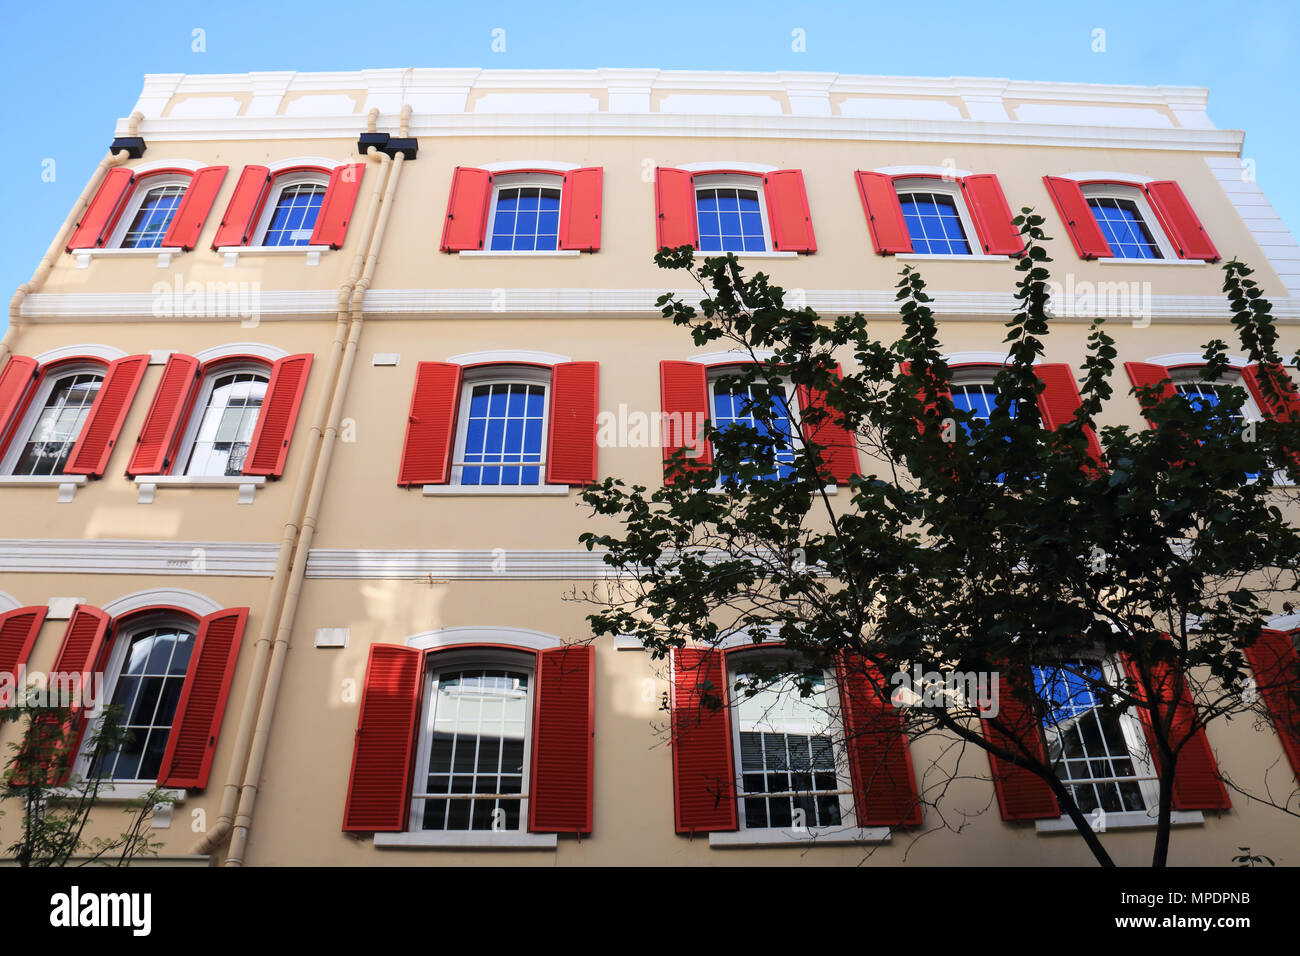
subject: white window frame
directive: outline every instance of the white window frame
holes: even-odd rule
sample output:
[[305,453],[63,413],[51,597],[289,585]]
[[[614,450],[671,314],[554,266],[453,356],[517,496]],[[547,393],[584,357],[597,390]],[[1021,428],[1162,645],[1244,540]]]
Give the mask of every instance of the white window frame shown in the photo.
[[[189,631],[197,642],[198,623],[192,619],[180,614],[163,612],[159,614],[150,614],[133,621],[114,635],[112,647],[104,668],[103,707],[109,706],[113,699],[130,646],[142,632],[161,628],[173,628]],[[79,745],[79,750],[72,773],[86,780],[91,767],[90,742],[106,717],[102,713],[89,719]],[[138,799],[159,785],[154,781],[118,781],[110,780],[101,785],[116,800]],[[168,791],[175,800],[185,791]],[[176,730],[174,718],[172,730]]]
[[580,255],[580,250],[564,250],[559,248],[560,237],[557,224],[557,247],[553,250],[494,250],[490,248],[495,226],[500,189],[531,188],[557,189],[560,193],[562,209],[565,184],[563,172],[522,172],[516,173],[505,172],[493,175],[491,200],[483,250],[466,250],[492,256],[533,256]]
[[[171,476],[201,482],[220,478],[249,480],[250,476],[188,475],[186,471],[201,422],[210,402],[217,379],[233,374],[256,374],[265,377],[269,383],[272,369],[264,364],[248,361],[240,361],[221,364],[203,372],[197,398],[192,406],[172,465]],[[262,410],[261,406],[258,411],[258,420],[260,421]]]
[[[1161,254],[1160,260],[1126,258],[1117,256],[1101,257],[1100,261],[1148,264],[1154,262],[1169,261],[1182,262],[1166,235],[1162,223],[1150,205],[1145,192],[1140,186],[1118,183],[1102,182],[1098,183],[1080,183],[1080,188],[1085,200],[1106,198],[1133,201],[1142,217],[1143,222]],[[1095,214],[1089,205],[1089,213]]]
[[[1245,423],[1256,423],[1263,422],[1265,418],[1256,402],[1253,394],[1245,381],[1240,367],[1233,365],[1226,368],[1218,380],[1208,383],[1239,387],[1247,394],[1240,410]],[[1201,368],[1205,367],[1203,363],[1177,366],[1168,366],[1170,378],[1177,391],[1177,385],[1194,383],[1205,384],[1205,380],[1200,377]],[[1290,486],[1291,482],[1284,469],[1273,473],[1273,485]]]
[[917,252],[900,254],[904,258],[958,260],[993,258],[1005,260],[1005,256],[985,256],[960,181],[921,176],[897,178],[893,182],[896,197],[900,200],[903,193],[924,192],[936,193],[952,198],[965,235],[969,251],[965,254],[955,253],[921,253]]
[[[119,218],[104,248],[119,250],[125,252],[156,255],[166,251],[162,246],[147,248],[142,247],[123,249],[121,244],[131,224],[150,192],[161,187],[178,185],[183,186],[186,194],[192,183],[193,176],[180,173],[169,173],[147,176],[135,184]],[[179,212],[184,199],[184,192],[169,225],[175,220],[175,214]]]
[[[807,825],[806,830],[815,836],[818,831],[856,831],[858,827],[852,777],[848,764],[847,742],[836,676],[823,670],[831,742],[835,766],[841,822],[837,825],[819,826]],[[741,700],[738,695],[731,706],[732,770],[736,777],[736,806],[738,831],[754,836],[794,833],[793,828],[771,827],[747,827],[745,818],[742,763],[739,710]],[[765,661],[770,665],[774,659],[787,658],[797,668],[797,653],[779,648],[728,653],[726,658],[727,688],[730,696],[740,673],[753,662]],[[751,794],[756,798],[768,798],[762,794]],[[791,688],[784,688],[781,693],[793,692]]]
[[[479,841],[488,842],[496,836],[515,837],[528,834],[531,775],[532,745],[537,669],[535,655],[524,649],[514,650],[499,648],[466,648],[453,650],[427,652],[420,727],[416,739],[417,750],[407,833],[469,844]],[[503,668],[527,673],[529,682],[524,731],[523,771],[521,780],[520,825],[518,830],[501,831],[481,830],[423,830],[424,797],[416,797],[427,785],[434,716],[434,702],[440,674],[445,671],[481,668],[488,669]]]
[[[749,257],[795,257],[798,253],[791,251],[779,251],[774,249],[772,230],[768,215],[768,206],[765,193],[764,174],[740,175],[729,173],[703,173],[694,175],[692,185],[694,210],[698,229],[698,192],[702,189],[733,188],[756,191],[765,244],[765,251],[738,251],[730,253],[740,258]],[[717,250],[708,251],[696,249],[696,257],[727,256],[727,251]]]
[[309,244],[285,246],[268,246],[264,245],[266,235],[282,194],[289,187],[307,184],[319,185],[328,191],[331,173],[318,170],[301,170],[296,172],[275,176],[270,184],[267,198],[259,215],[258,221],[247,246],[237,247],[242,251],[277,252],[319,252],[329,247]]
[[[83,374],[98,374],[101,378],[101,387],[107,375],[107,366],[92,362],[74,362],[52,370],[43,370],[32,398],[20,422],[0,463],[0,476],[19,478],[24,476],[14,476],[14,469],[57,383],[68,377]],[[52,479],[60,479],[64,476],[60,475],[48,476]]]

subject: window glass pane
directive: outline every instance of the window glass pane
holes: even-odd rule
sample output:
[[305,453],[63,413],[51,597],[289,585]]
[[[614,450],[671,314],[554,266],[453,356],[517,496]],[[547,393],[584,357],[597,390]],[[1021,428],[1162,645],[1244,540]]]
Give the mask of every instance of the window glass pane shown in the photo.
[[327,188],[323,185],[312,183],[288,185],[279,193],[263,242],[263,246],[300,246],[309,244],[323,200]]
[[915,253],[927,254],[968,255],[971,251],[956,205],[955,197],[942,193],[918,192],[899,193],[899,200]]
[[[467,465],[522,465],[543,462],[545,385],[524,383],[494,383],[471,386],[468,413],[458,464]],[[464,485],[535,485],[541,482],[541,468],[462,467],[458,483]]]
[[504,187],[497,190],[490,248],[494,250],[519,251],[552,251],[558,249],[558,229],[561,189],[545,187]]
[[[1227,389],[1233,386],[1229,383],[1207,382],[1195,378],[1195,380],[1174,383],[1176,392],[1185,397],[1192,406],[1199,410],[1214,409],[1218,407]],[[1229,412],[1225,409],[1221,414],[1226,416],[1234,430],[1240,430],[1246,422],[1244,410],[1240,407],[1236,410]],[[1259,477],[1258,473],[1248,473],[1247,478],[1253,481]]]
[[1116,258],[1130,258],[1159,259],[1163,257],[1139,211],[1136,203],[1130,199],[1106,197],[1089,197],[1087,201],[1102,232]]
[[121,241],[121,248],[159,248],[187,188],[183,185],[176,184],[157,187],[148,192],[132,219]]
[[[794,450],[791,423],[781,396],[773,392],[762,382],[726,389],[715,383],[713,390],[713,423],[719,430],[737,425],[753,428],[761,437],[773,433],[779,444],[776,450],[777,472],[763,477],[788,477],[793,471]],[[770,408],[775,427],[771,429],[754,415],[766,404]]]
[[55,382],[14,466],[13,475],[36,476],[61,475],[89,414],[103,379],[102,373],[78,373],[64,377]]
[[697,218],[701,251],[767,252],[757,190],[730,188],[701,188],[696,191]]
[[258,373],[241,372],[219,375],[214,382],[209,400],[203,410],[184,474],[203,476],[242,475],[246,456],[255,430],[258,415],[265,396],[267,377]]

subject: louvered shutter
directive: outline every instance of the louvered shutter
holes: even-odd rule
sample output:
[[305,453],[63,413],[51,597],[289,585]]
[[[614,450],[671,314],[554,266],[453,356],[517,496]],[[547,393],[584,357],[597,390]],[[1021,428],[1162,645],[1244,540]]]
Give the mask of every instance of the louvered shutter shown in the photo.
[[659,166],[655,171],[656,248],[675,248],[686,245],[699,248],[698,223],[694,185],[694,175],[689,171]]
[[[1035,374],[1045,387],[1038,397],[1039,411],[1044,424],[1049,430],[1055,430],[1073,420],[1076,411],[1082,404],[1081,396],[1070,365],[1062,363],[1047,363],[1034,366]],[[1101,448],[1095,432],[1091,427],[1085,427],[1089,454],[1095,462],[1101,463]]]
[[[1280,422],[1300,421],[1300,392],[1284,367],[1276,366],[1270,368],[1257,364],[1247,366],[1241,370],[1244,381],[1261,412]],[[1266,376],[1273,386],[1270,394],[1266,394],[1264,383]]]
[[0,453],[6,447],[12,432],[16,426],[29,388],[39,375],[40,365],[34,358],[18,355],[11,355],[0,374]]
[[1143,188],[1177,253],[1181,259],[1196,259],[1215,262],[1221,257],[1178,183],[1174,181],[1159,181],[1146,184]]
[[448,363],[422,362],[417,365],[415,382],[404,443],[398,483],[404,486],[431,483],[448,483],[461,386],[461,366]]
[[[1158,394],[1157,400],[1161,401],[1176,394],[1176,390],[1170,380],[1169,369],[1165,366],[1151,363],[1125,362],[1125,369],[1135,389],[1145,387],[1159,385],[1163,380],[1164,386]],[[1139,395],[1139,401],[1142,406],[1144,414],[1148,413],[1152,407],[1150,403],[1145,401]]]
[[910,753],[908,737],[903,728],[899,710],[892,704],[887,683],[875,666],[856,654],[845,654],[837,663],[837,676],[849,768],[851,773],[858,826],[912,826],[921,824],[921,810]]
[[546,477],[547,483],[579,485],[595,482],[597,470],[597,424],[599,389],[599,364],[595,362],[570,362],[554,366],[552,372]]
[[541,651],[538,655],[529,808],[529,831],[591,833],[593,822],[594,697],[594,649],[589,645],[573,645]]
[[1300,657],[1290,634],[1276,630],[1263,630],[1260,636],[1245,652],[1256,682],[1256,686],[1294,772],[1300,777],[1300,706],[1293,697],[1300,688]]
[[77,225],[66,247],[69,252],[79,249],[103,247],[111,224],[115,221],[120,205],[134,183],[134,172],[124,167],[115,167],[110,169]]
[[1013,217],[996,174],[978,174],[965,177],[960,182],[983,250],[986,254],[1015,256],[1023,252],[1024,244],[1017,228],[1012,222]]
[[[673,682],[671,706],[671,729],[676,832],[688,833],[737,830],[738,824],[730,724],[727,708],[727,677],[722,652],[714,649],[683,648],[673,650]],[[710,709],[703,704],[706,696],[722,700],[722,709]]]
[[600,249],[603,182],[603,167],[587,167],[564,172],[559,227],[559,248],[594,252]]
[[774,251],[791,251],[810,254],[816,252],[817,248],[802,171],[797,169],[772,171],[764,176],[764,189],[769,221],[772,232]]
[[328,245],[332,250],[343,246],[365,170],[364,162],[339,166],[332,171],[310,241],[311,245]]
[[305,353],[284,357],[274,362],[243,470],[243,474],[280,477],[283,472],[297,417],[300,409],[313,356]]
[[[52,675],[81,675],[81,686],[86,687],[94,672],[100,669],[111,621],[108,615],[98,608],[83,604],[75,606],[53,666]],[[74,704],[69,724],[66,750],[56,748],[45,756],[43,763],[52,779],[62,786],[67,782],[81,745],[88,719],[83,707]]]
[[168,360],[135,446],[127,471],[128,476],[166,474],[174,463],[172,456],[192,393],[200,375],[200,363],[195,357],[174,352]]
[[[855,435],[844,424],[836,413],[831,413],[815,427],[805,421],[803,425],[803,436],[805,441],[823,446],[822,457],[830,478],[837,484],[846,485],[858,470],[858,458]],[[814,408],[831,412],[826,403],[826,393],[803,386],[798,387],[798,400],[801,410]],[[833,375],[838,379],[842,377],[840,366],[836,364]]]
[[188,251],[196,247],[204,224],[221,187],[228,169],[227,165],[200,168],[194,173],[161,244],[162,247],[179,248]]
[[[1021,742],[1035,760],[1046,761],[1041,725],[1028,704],[1014,695],[1013,686],[1032,687],[1031,674],[1018,675],[1014,684],[1004,669],[999,675],[998,714],[994,719],[981,719],[985,740],[1011,753],[1023,756]],[[1034,772],[988,753],[989,761],[1002,819],[1010,821],[1056,818],[1062,813],[1049,783]],[[1021,685],[1022,680],[1030,683]]]
[[857,171],[855,177],[875,250],[880,255],[911,253],[913,248],[909,232],[892,178],[885,174],[867,171]]
[[270,168],[260,165],[249,165],[244,168],[236,184],[234,192],[228,203],[212,244],[213,250],[223,247],[241,246],[249,243],[271,179]]
[[147,353],[117,359],[110,363],[76,443],[63,470],[64,474],[102,477],[149,361]]
[[370,649],[353,754],[343,826],[344,832],[395,832],[405,830],[412,800],[413,757],[423,686],[423,652],[400,645],[374,644]]
[[491,195],[492,176],[486,170],[468,167],[455,167],[440,248],[444,252],[483,249]]
[[1065,226],[1078,255],[1084,259],[1111,258],[1113,253],[1076,180],[1045,176],[1044,181],[1048,192]]
[[201,789],[206,787],[224,712],[232,685],[238,654],[249,612],[247,607],[212,612],[200,621],[187,672],[161,764],[159,786],[178,788]]
[[680,361],[662,361],[660,365],[662,420],[662,441],[666,480],[672,480],[667,472],[668,464],[673,454],[682,449],[699,451],[691,460],[701,465],[712,463],[712,451],[709,443],[703,440],[703,423],[710,417],[706,367],[700,363]]
[[15,682],[14,689],[17,690],[17,677],[19,670],[27,661],[48,611],[47,606],[30,606],[10,610],[0,615],[0,675],[13,675]]

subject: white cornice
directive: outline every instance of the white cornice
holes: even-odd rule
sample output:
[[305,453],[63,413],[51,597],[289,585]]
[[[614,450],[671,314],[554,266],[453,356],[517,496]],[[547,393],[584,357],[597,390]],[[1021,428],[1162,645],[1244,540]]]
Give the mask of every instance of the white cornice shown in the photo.
[[269,577],[274,571],[278,550],[275,543],[175,541],[158,540],[0,539],[0,573],[73,573]]
[[583,550],[544,550],[510,549],[503,556],[500,550],[366,549],[312,549],[307,560],[306,577],[316,579],[448,580],[496,580],[527,579],[552,580],[592,580],[610,576],[617,573],[603,562],[603,553]]

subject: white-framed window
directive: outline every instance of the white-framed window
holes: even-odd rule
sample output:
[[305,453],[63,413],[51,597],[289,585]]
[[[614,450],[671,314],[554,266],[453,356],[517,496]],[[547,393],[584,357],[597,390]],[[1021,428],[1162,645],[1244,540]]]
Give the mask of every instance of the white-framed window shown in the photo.
[[856,820],[834,680],[820,670],[807,668],[795,655],[777,651],[731,654],[728,658],[729,687],[740,681],[757,691],[751,696],[739,692],[733,724],[733,746],[738,784],[739,820],[742,829],[777,829],[801,825],[808,828],[854,825]]
[[410,831],[519,831],[528,829],[528,784],[532,723],[533,655],[500,649],[486,650],[468,649],[431,654],[416,761]]
[[205,373],[177,455],[177,461],[183,463],[175,472],[182,475],[208,477],[241,475],[269,381],[269,368],[253,363],[233,363],[222,365]]
[[930,177],[897,179],[894,184],[915,254],[928,255],[972,255],[972,239],[976,234],[959,182]]
[[523,366],[491,366],[465,371],[456,432],[451,484],[467,486],[507,486],[540,485],[545,483],[550,370]]
[[42,376],[28,408],[0,467],[5,475],[22,476],[46,476],[61,475],[86,421],[104,378],[104,366],[91,363],[77,363],[63,366]]
[[82,777],[99,777],[121,783],[153,784],[157,782],[197,634],[196,624],[178,615],[151,616],[122,628],[115,637],[105,670],[104,692],[109,705],[117,710],[122,739],[92,762],[91,740],[104,719],[101,714],[87,729],[76,769]]
[[1048,708],[1042,722],[1047,745],[1047,756],[1061,782],[1066,785],[1081,811],[1086,814],[1098,809],[1108,813],[1147,811],[1158,805],[1158,781],[1140,719],[1127,711],[1123,714],[1101,708],[1097,687],[1118,687],[1122,669],[1112,658],[1075,659],[1033,668],[1036,693]]
[[304,170],[277,176],[273,180],[251,244],[265,248],[303,246],[309,245],[329,182],[329,172],[313,170]]
[[768,218],[761,176],[716,174],[712,175],[697,175],[694,180],[699,238],[699,252],[766,252],[772,249],[772,235]]
[[543,173],[506,173],[493,177],[493,190],[488,229],[488,249],[494,251],[556,251],[558,247],[559,223],[563,176]]
[[1084,183],[1080,188],[1112,252],[1112,259],[1178,259],[1177,255],[1170,244],[1147,200],[1145,192],[1138,186],[1115,183]]
[[[1264,418],[1238,370],[1226,369],[1216,381],[1206,381],[1201,376],[1201,366],[1170,369],[1170,377],[1176,391],[1197,408],[1216,407],[1227,389],[1235,386],[1246,392],[1245,400],[1232,417],[1239,427],[1248,422],[1260,422]],[[1285,472],[1279,472],[1275,480],[1286,482]],[[1255,479],[1259,475],[1251,474],[1248,478]]]
[[152,249],[159,248],[191,182],[190,176],[178,174],[160,174],[142,179],[131,195],[105,247],[125,249]]
[[[798,413],[796,389],[787,381],[779,394],[764,381],[756,381],[747,385],[725,385],[722,380],[729,375],[733,376],[742,371],[736,367],[719,366],[710,369],[708,376],[711,415],[714,427],[721,430],[734,425],[752,428],[762,437],[771,437],[777,441],[776,455],[777,471],[768,478],[786,478],[792,473],[795,454],[795,435],[794,418]],[[770,425],[761,419],[770,417]],[[771,410],[770,416],[764,413],[766,408]]]

